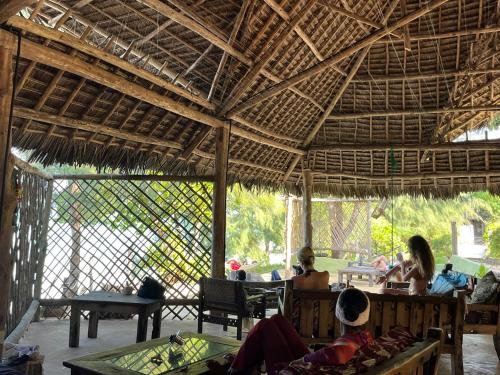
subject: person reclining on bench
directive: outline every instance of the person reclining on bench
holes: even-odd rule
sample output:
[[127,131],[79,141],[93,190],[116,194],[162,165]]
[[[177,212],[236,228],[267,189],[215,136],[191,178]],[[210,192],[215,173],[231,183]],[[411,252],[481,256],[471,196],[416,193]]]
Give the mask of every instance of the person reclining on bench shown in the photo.
[[313,250],[309,247],[302,247],[297,254],[297,260],[303,273],[292,277],[294,289],[329,289],[329,272],[327,271],[319,272],[314,269],[315,256]]
[[370,306],[369,300],[365,293],[355,288],[348,288],[341,293],[337,301],[335,314],[341,323],[342,336],[327,346],[315,352],[310,352],[302,341],[300,337],[291,324],[282,315],[275,315],[270,318],[264,318],[250,331],[234,360],[229,371],[230,374],[245,374],[250,373],[264,361],[266,366],[266,370],[269,375],[274,375],[291,363],[306,362],[322,365],[342,365],[349,361],[360,348],[373,343],[373,337],[365,326],[369,318]]
[[[386,283],[390,276],[400,271],[403,275],[403,281],[409,281],[410,285],[407,293],[411,295],[427,295],[427,285],[433,278],[435,267],[435,260],[428,242],[422,237],[422,236],[416,235],[407,240],[411,258],[409,261],[405,261],[394,267],[383,276],[379,278],[378,283]],[[405,291],[395,289],[390,291],[394,293],[406,294]],[[384,292],[389,292],[387,288]]]

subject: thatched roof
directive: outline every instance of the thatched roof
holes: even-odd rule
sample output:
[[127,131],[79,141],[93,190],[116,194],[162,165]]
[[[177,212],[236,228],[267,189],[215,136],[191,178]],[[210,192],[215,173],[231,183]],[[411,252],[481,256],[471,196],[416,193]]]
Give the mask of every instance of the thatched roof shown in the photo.
[[[14,146],[34,150],[33,159],[47,163],[89,163],[99,167],[160,170],[171,173],[212,174],[215,149],[214,128],[230,126],[229,178],[248,184],[293,189],[300,186],[303,167],[313,170],[315,192],[351,195],[387,194],[394,187],[395,191],[449,196],[463,190],[482,189],[500,191],[500,143],[492,141],[457,144],[449,142],[467,130],[482,127],[499,108],[498,21],[499,5],[497,0],[153,0],[42,0],[7,22],[23,31],[18,86],[15,101]],[[398,165],[391,181],[391,145]]]

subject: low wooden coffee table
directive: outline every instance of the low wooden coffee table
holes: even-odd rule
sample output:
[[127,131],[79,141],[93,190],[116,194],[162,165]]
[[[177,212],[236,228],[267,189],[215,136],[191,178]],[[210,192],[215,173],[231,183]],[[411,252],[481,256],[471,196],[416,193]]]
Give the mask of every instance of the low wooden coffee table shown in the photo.
[[139,297],[135,295],[124,295],[119,293],[105,292],[92,292],[76,297],[71,300],[71,311],[70,320],[69,343],[70,347],[79,347],[80,323],[80,317],[81,311],[90,311],[88,333],[88,338],[97,338],[98,316],[100,312],[105,312],[131,314],[139,314],[138,322],[136,342],[141,342],[146,340],[147,334],[147,324],[149,315],[154,313],[153,320],[153,324],[152,339],[160,337],[161,321],[161,308],[162,302],[158,299],[148,299]]
[[[168,337],[152,340],[83,357],[63,362],[64,366],[70,368],[72,375],[135,375],[142,374],[146,375],[175,374],[206,374],[210,373],[206,364],[207,360],[214,360],[223,365],[225,354],[236,354],[242,342],[234,339],[194,333],[182,333],[181,336],[184,340],[184,344],[180,345],[170,342]],[[169,354],[169,352],[175,353],[175,357]]]

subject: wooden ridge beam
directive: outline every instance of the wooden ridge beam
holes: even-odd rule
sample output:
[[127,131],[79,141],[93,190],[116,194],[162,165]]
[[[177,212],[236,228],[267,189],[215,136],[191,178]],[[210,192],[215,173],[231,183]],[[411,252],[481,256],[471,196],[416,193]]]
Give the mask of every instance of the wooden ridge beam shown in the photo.
[[182,150],[183,146],[179,143],[145,135],[131,133],[127,131],[83,120],[75,119],[66,116],[52,115],[41,111],[15,106],[13,114],[15,117],[41,122],[58,126],[101,134],[111,137],[133,142],[172,148]]
[[444,72],[422,73],[395,74],[385,75],[367,75],[363,74],[355,77],[351,82],[361,83],[362,82],[382,82],[418,80],[423,80],[439,78],[452,77],[457,77],[470,75],[474,75],[491,74],[500,73],[500,67],[494,67],[492,68],[483,69],[465,70],[460,70]]
[[371,45],[385,36],[417,19],[422,16],[436,9],[449,0],[432,0],[420,8],[399,19],[390,25],[378,30],[354,43],[350,46],[333,55],[321,62],[273,86],[258,93],[246,101],[235,107],[228,112],[229,115],[238,113],[282,92],[282,91],[330,68],[335,64],[350,56],[363,48]]
[[[296,27],[300,21],[316,2],[316,0],[308,0],[306,4],[302,7],[281,32],[274,38],[271,45],[263,50],[261,54],[255,59],[255,62],[251,68],[236,85],[229,96],[227,101],[224,104],[220,112],[224,113],[237,102],[255,79],[261,72],[274,55],[279,49],[285,41],[288,36],[295,30],[296,32]],[[289,21],[288,13],[285,21]]]
[[[229,128],[228,123],[198,110],[191,108],[172,99],[157,93],[106,70],[89,63],[84,62],[80,59],[40,45],[22,38],[21,56],[26,59],[38,62],[77,75],[81,77],[96,82],[119,92],[125,92],[130,96],[192,120],[198,122],[208,125],[215,128],[222,127]],[[302,155],[304,151],[267,138],[234,126],[232,128],[233,134],[262,144]],[[0,36],[14,40],[14,35],[4,30],[0,30]],[[264,128],[263,132],[268,132]],[[254,125],[255,130],[258,128]]]
[[411,115],[434,114],[465,112],[473,112],[496,111],[500,111],[500,105],[491,105],[489,106],[470,106],[447,108],[428,108],[409,110],[380,111],[361,112],[353,113],[335,113],[328,116],[328,120],[339,120],[354,119],[376,117]]
[[26,7],[38,3],[39,0],[4,0],[0,2],[0,24],[5,22],[11,17],[17,14],[21,10]]
[[496,176],[500,177],[500,170],[494,171],[495,170],[481,171],[467,171],[445,172],[416,173],[414,174],[394,174],[394,176],[383,176],[363,175],[355,173],[335,172],[316,170],[312,170],[312,173],[317,176],[334,177],[341,178],[347,178],[359,180],[384,181],[389,181],[393,179],[398,180],[423,180],[427,179],[454,178],[494,177]]
[[210,110],[215,110],[215,105],[211,103],[206,99],[200,96],[194,94],[154,74],[136,66],[110,53],[93,46],[88,43],[70,35],[35,23],[35,22],[27,20],[21,17],[13,17],[8,22],[10,25],[32,34],[57,42],[61,43],[78,51],[105,62],[144,79],[152,83],[187,99],[201,106]]
[[469,141],[465,142],[453,142],[429,144],[349,144],[311,145],[308,151],[313,152],[360,151],[360,152],[369,151],[387,151],[392,148],[396,151],[443,151],[484,150],[496,151],[500,150],[500,141]]

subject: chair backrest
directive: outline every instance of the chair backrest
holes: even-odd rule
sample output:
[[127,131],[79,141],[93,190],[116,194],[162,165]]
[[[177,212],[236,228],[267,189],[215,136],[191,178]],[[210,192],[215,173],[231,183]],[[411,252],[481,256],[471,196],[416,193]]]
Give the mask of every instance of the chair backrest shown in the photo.
[[[395,326],[399,326],[407,328],[415,335],[423,338],[430,327],[442,328],[444,332],[452,333],[448,342],[457,341],[460,345],[463,333],[464,295],[461,293],[456,297],[393,295],[367,293],[370,300],[370,316],[367,327],[375,337],[379,337]],[[340,328],[340,323],[335,316],[335,306],[340,292],[329,291],[295,290],[291,281],[286,281],[283,308],[283,314],[293,325],[305,343],[321,343],[330,342],[341,335]]]
[[199,296],[200,306],[204,309],[211,309],[232,312],[244,311],[245,307],[245,293],[243,287],[243,283],[240,281],[230,280],[202,277],[199,282]]

